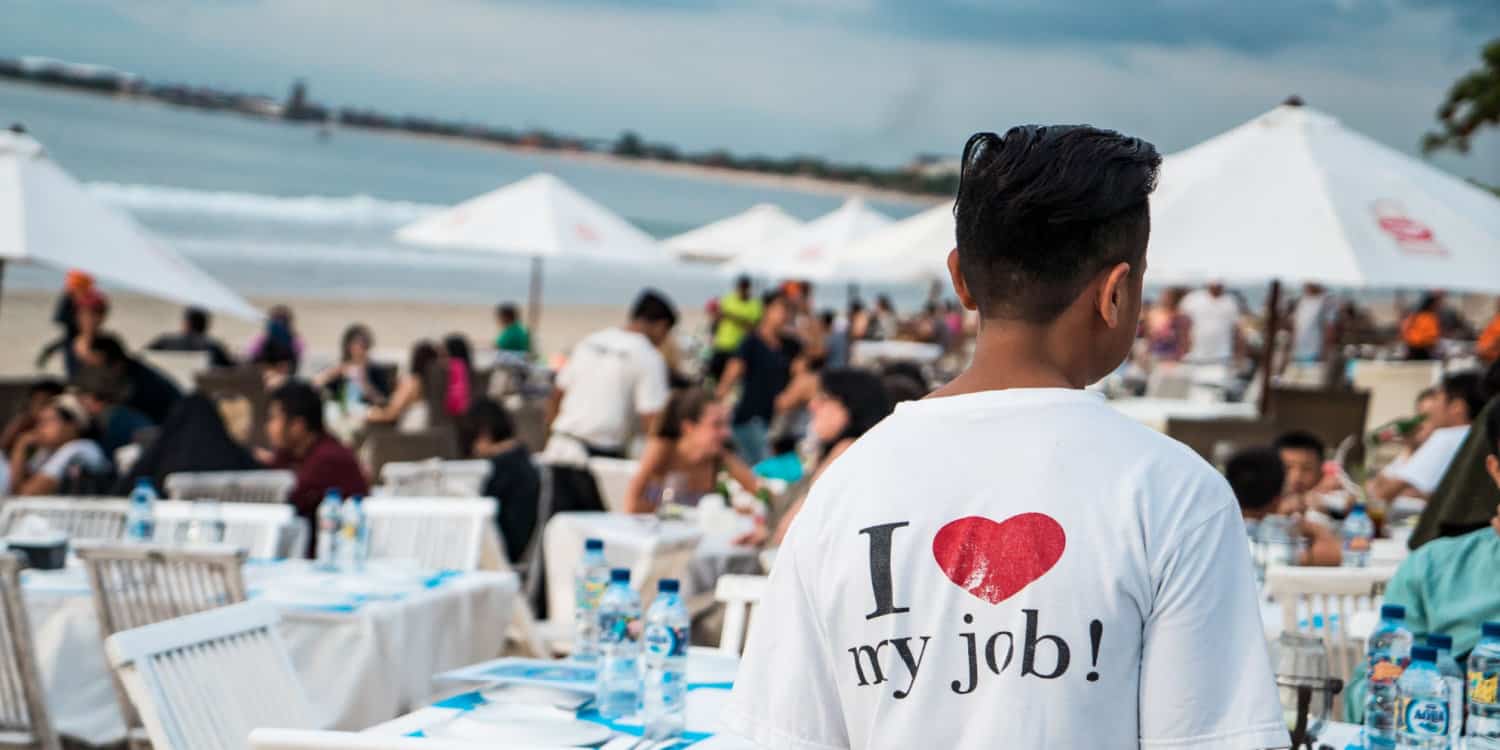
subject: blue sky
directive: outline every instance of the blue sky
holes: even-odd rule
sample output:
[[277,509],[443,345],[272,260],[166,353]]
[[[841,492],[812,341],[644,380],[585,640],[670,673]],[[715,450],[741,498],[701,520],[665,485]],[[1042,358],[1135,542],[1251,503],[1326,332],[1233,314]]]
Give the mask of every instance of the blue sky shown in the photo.
[[[692,149],[726,147],[741,153],[814,154],[844,160],[899,164],[918,152],[955,153],[970,132],[1025,122],[1087,122],[1143,135],[1171,152],[1245,121],[1293,92],[1394,147],[1413,151],[1450,82],[1477,63],[1479,47],[1500,32],[1500,3],[1495,0],[570,0],[146,0],[7,0],[0,55],[40,54],[112,65],[155,79],[213,84],[282,96],[293,76],[305,76],[320,101],[610,137],[627,128]],[[1500,137],[1490,134],[1469,157],[1441,157],[1438,162],[1455,172],[1500,183]]]

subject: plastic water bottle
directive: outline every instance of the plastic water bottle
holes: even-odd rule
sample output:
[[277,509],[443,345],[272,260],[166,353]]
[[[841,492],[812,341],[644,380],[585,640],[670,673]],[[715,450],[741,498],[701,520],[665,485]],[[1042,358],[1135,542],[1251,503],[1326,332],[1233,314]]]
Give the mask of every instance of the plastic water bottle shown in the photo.
[[1396,743],[1398,698],[1397,683],[1410,657],[1414,636],[1404,627],[1405,609],[1400,605],[1385,604],[1381,608],[1381,620],[1369,638],[1367,692],[1365,703],[1365,746],[1371,750],[1394,748]]
[[149,478],[142,477],[138,479],[132,492],[126,518],[126,537],[128,541],[136,543],[146,543],[152,541],[155,529],[154,516],[154,505],[158,496]]
[[679,736],[685,727],[686,660],[690,626],[690,616],[679,595],[679,581],[672,579],[662,579],[659,583],[658,594],[646,615],[644,629],[643,710],[646,738],[662,740]]
[[1374,526],[1366,511],[1365,504],[1355,504],[1343,522],[1341,529],[1343,543],[1342,564],[1347,567],[1365,567],[1368,563],[1371,545],[1374,535]]
[[1449,714],[1450,720],[1449,733],[1450,743],[1456,748],[1462,731],[1464,711],[1465,677],[1463,670],[1452,656],[1452,637],[1444,634],[1428,634],[1427,645],[1433,648],[1436,653],[1436,667],[1448,686],[1449,694]]
[[346,573],[361,570],[368,555],[368,527],[361,499],[357,496],[351,496],[343,501],[340,511],[340,538],[336,550],[340,557],[340,566]]
[[1468,663],[1468,716],[1466,738],[1468,750],[1494,750],[1500,747],[1500,696],[1496,693],[1500,684],[1500,622],[1485,622],[1481,629],[1481,640],[1471,652]]
[[630,570],[619,568],[611,570],[610,583],[601,597],[599,607],[600,635],[602,658],[597,689],[596,706],[600,715],[607,719],[617,719],[636,713],[640,699],[641,681],[639,669],[639,635],[641,611],[640,597],[630,587]]
[[1435,664],[1437,651],[1429,646],[1414,646],[1412,650],[1411,662],[1398,681],[1399,739],[1397,747],[1401,750],[1448,750],[1450,741],[1450,688]]
[[[341,516],[341,500],[339,490],[329,489],[316,511],[316,534],[315,557],[317,567],[326,570],[337,569],[339,562],[339,551]],[[294,551],[299,557],[303,551]]]
[[197,534],[200,542],[212,544],[220,544],[225,541],[227,529],[223,516],[222,504],[216,500],[201,500],[195,503],[194,512],[194,521],[199,527]]
[[593,660],[599,656],[600,651],[598,618],[600,599],[610,581],[610,570],[604,555],[604,542],[599,539],[586,539],[583,559],[575,574],[575,639],[573,655],[576,659]]

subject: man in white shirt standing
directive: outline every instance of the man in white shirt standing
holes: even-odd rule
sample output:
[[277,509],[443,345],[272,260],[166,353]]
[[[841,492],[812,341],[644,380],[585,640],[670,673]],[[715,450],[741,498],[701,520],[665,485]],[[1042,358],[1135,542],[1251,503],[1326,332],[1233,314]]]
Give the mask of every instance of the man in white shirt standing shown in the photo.
[[956,206],[957,242],[948,264],[959,301],[982,314],[972,365],[928,399],[905,403],[831,465],[813,488],[780,551],[750,636],[726,721],[760,747],[817,750],[852,748],[1275,748],[1289,745],[1266,648],[1244,526],[1226,481],[1187,448],[1117,413],[1084,387],[1111,372],[1130,352],[1140,312],[1152,191],[1161,157],[1144,141],[1088,127],[1031,126],[973,136],[966,145]]
[[667,366],[658,348],[667,338],[678,320],[676,310],[666,297],[652,289],[641,293],[631,310],[626,326],[598,331],[579,342],[557,377],[549,408],[552,437],[545,451],[554,462],[575,463],[589,456],[624,457],[630,436],[648,431],[656,414],[664,407],[669,395]]
[[1481,376],[1476,371],[1466,371],[1445,376],[1430,399],[1422,401],[1424,424],[1430,430],[1427,437],[1408,459],[1387,467],[1370,481],[1368,491],[1372,496],[1388,502],[1402,496],[1424,499],[1437,487],[1468,434],[1472,422],[1485,404]]
[[1332,328],[1335,306],[1332,300],[1320,284],[1308,283],[1293,309],[1291,317],[1293,361],[1300,363],[1314,363],[1323,361],[1332,338]]
[[1213,281],[1204,288],[1190,293],[1184,297],[1179,308],[1192,320],[1192,345],[1184,361],[1195,364],[1228,365],[1240,350],[1239,322],[1242,312],[1238,299],[1226,293],[1222,282]]

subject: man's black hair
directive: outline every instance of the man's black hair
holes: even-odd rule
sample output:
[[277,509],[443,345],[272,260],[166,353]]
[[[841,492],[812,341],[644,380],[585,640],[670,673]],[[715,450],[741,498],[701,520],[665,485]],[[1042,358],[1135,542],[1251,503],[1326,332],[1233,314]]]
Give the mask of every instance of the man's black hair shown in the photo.
[[675,308],[671,301],[662,293],[653,289],[646,289],[641,292],[632,306],[630,313],[631,320],[637,320],[649,323],[666,322],[669,326],[675,326],[678,320],[678,316]]
[[55,397],[62,394],[65,390],[64,384],[59,380],[52,378],[46,378],[34,382],[27,390],[28,397],[43,394],[49,397]]
[[1488,434],[1491,440],[1489,447],[1492,453],[1498,458],[1500,458],[1500,406],[1490,410],[1485,423],[1484,428],[1488,430]]
[[1294,430],[1282,434],[1274,442],[1272,447],[1279,451],[1288,449],[1310,451],[1317,455],[1320,462],[1326,457],[1326,447],[1323,441],[1310,432],[1303,430]]
[[761,299],[763,309],[767,308],[776,303],[786,299],[786,295],[784,291],[778,287],[769,289],[762,294]]
[[745,290],[748,295],[748,293],[752,285],[752,281],[750,277],[742,274],[735,279],[735,288],[738,290]]
[[105,366],[110,367],[125,364],[129,359],[124,346],[120,339],[110,334],[103,334],[93,338],[91,345],[91,351],[99,355],[103,358]]
[[291,380],[273,391],[269,397],[269,403],[279,405],[286,420],[303,419],[308,430],[318,435],[325,432],[323,417],[323,402],[318,390],[305,382]]
[[1285,479],[1285,470],[1277,452],[1269,448],[1252,448],[1239,451],[1231,457],[1226,465],[1225,474],[1242,510],[1254,512],[1267,508],[1282,493]]
[[1477,418],[1485,403],[1481,374],[1471,370],[1445,375],[1439,385],[1439,388],[1449,400],[1457,400],[1463,402],[1466,406],[1468,418],[1471,421]]
[[509,321],[513,322],[518,320],[518,311],[515,305],[510,303],[502,303],[497,308],[497,317],[504,321]]
[[513,420],[507,410],[493,399],[483,398],[473,402],[465,414],[464,425],[468,434],[467,444],[471,444],[474,437],[483,435],[493,442],[500,442],[514,437],[515,431]]
[[837,320],[837,313],[831,309],[825,309],[819,313],[819,319],[824,326],[831,329]]
[[1161,158],[1152,143],[1088,126],[1029,126],[1013,127],[1003,137],[989,132],[974,134],[965,145],[955,209],[956,239],[962,275],[984,316],[1044,324],[1054,320],[1099,272],[1121,262],[1129,263],[1139,275],[1149,234],[1148,198],[1155,186]]
[[184,320],[190,332],[201,335],[207,333],[210,322],[210,318],[209,313],[201,308],[195,307],[188,307],[184,312]]

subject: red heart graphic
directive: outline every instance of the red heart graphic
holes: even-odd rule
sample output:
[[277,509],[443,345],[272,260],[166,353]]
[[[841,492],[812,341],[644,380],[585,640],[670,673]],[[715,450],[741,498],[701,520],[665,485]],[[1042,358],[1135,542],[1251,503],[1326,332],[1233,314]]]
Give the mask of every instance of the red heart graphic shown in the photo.
[[1066,536],[1062,527],[1051,517],[1040,513],[1023,513],[999,522],[980,516],[960,518],[945,525],[935,536],[933,542],[934,558],[949,580],[979,598],[995,605],[1014,595],[1049,571],[1059,560],[1066,546]]

